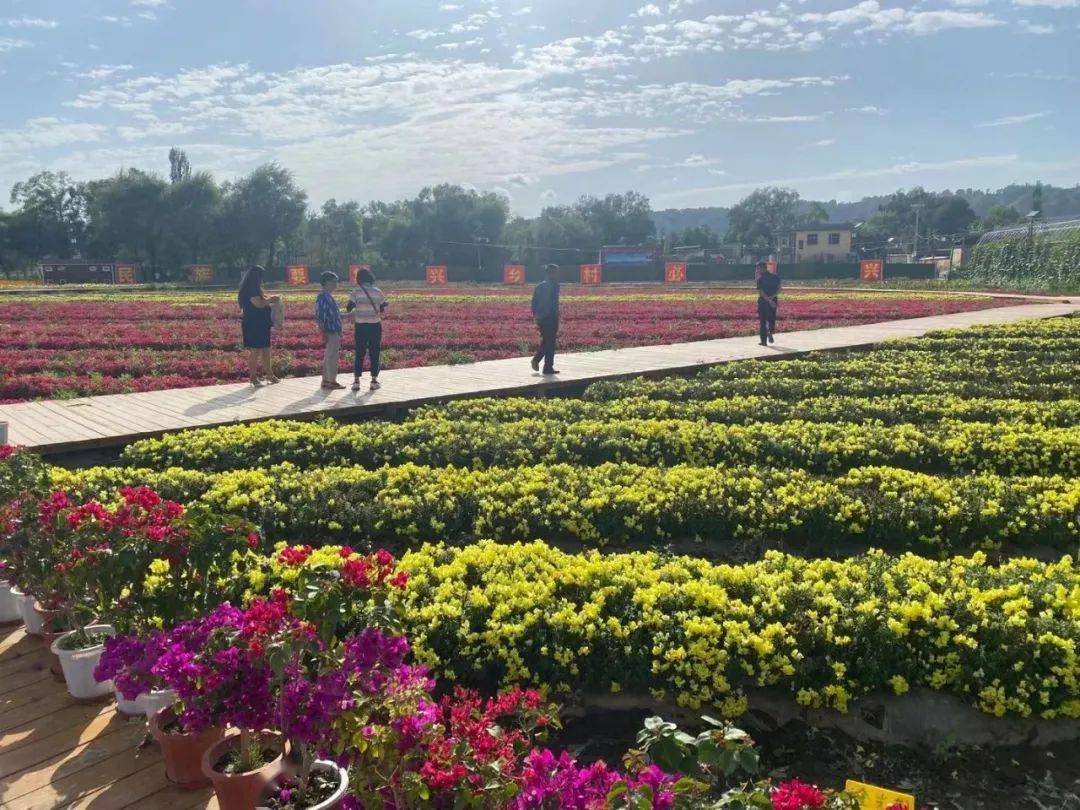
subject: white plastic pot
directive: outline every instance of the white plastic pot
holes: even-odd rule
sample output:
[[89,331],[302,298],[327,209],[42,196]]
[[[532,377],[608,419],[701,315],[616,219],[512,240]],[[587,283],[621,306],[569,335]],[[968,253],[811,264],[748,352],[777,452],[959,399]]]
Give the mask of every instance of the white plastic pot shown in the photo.
[[[313,771],[336,773],[339,785],[333,795],[317,804],[307,806],[304,810],[335,810],[340,806],[349,786],[349,779],[347,770],[341,767],[337,763],[327,760],[316,760],[313,765]],[[263,798],[255,810],[267,810],[264,803],[266,796],[265,792]]]
[[117,706],[117,711],[128,717],[139,717],[144,716],[144,712],[142,700],[142,695],[132,701],[125,698],[114,685],[113,689]]
[[[51,651],[58,656],[69,693],[75,700],[93,700],[113,692],[113,684],[111,679],[103,682],[96,681],[93,674],[105,647],[103,642],[89,648],[70,650],[64,649],[60,646],[72,633],[68,632],[58,637],[51,646]],[[102,632],[108,635],[114,635],[115,631],[111,625],[99,624],[87,626],[86,630],[91,633]]]
[[13,586],[10,591],[17,598],[18,610],[26,627],[26,631],[29,635],[36,636],[41,636],[44,624],[42,618],[34,609],[35,598],[22,592]]
[[150,692],[142,694],[138,699],[142,709],[148,721],[160,710],[164,708],[169,707],[176,701],[176,693],[172,690],[154,690]]
[[22,616],[19,606],[19,598],[15,595],[14,586],[10,585],[7,581],[0,581],[0,624],[6,624],[15,622],[20,620]]

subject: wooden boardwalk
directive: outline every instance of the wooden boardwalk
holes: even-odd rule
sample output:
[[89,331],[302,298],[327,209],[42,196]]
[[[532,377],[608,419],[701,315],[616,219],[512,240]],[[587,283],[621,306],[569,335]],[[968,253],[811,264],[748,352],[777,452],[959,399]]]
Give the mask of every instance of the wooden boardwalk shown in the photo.
[[49,808],[94,808],[112,810],[129,807],[150,810],[191,810],[218,807],[210,789],[183,791],[167,782],[158,746],[152,741],[144,743],[146,723],[141,719],[129,719],[118,714],[112,701],[89,705],[76,704],[68,695],[64,685],[53,680],[48,668],[48,654],[41,639],[26,636],[21,625],[16,628],[0,627],[0,809],[5,810],[45,810]]
[[545,378],[531,371],[526,357],[451,366],[434,366],[385,371],[381,377],[383,387],[379,392],[323,391],[318,377],[292,378],[273,386],[255,387],[240,383],[138,393],[31,402],[0,406],[0,421],[9,423],[9,441],[47,454],[115,447],[142,438],[176,430],[276,418],[315,418],[325,416],[385,415],[431,402],[490,395],[537,395],[607,379],[686,372],[739,359],[788,357],[817,350],[871,345],[892,338],[918,336],[932,330],[1060,316],[1080,311],[1080,303],[1062,301],[1031,303],[938,316],[778,334],[774,346],[760,347],[756,335],[686,343],[558,355],[559,377]]

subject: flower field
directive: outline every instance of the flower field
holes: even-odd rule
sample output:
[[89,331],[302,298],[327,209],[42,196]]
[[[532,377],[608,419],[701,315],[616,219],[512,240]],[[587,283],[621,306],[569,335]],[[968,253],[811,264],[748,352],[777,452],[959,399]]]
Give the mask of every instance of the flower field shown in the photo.
[[[848,715],[864,718],[886,699],[925,719],[944,711],[1000,725],[1002,739],[1080,738],[1080,374],[1080,318],[929,334],[868,350],[820,353],[793,360],[736,362],[690,377],[597,383],[578,398],[478,399],[420,408],[399,422],[265,422],[172,434],[130,444],[116,464],[78,469],[47,467],[24,452],[7,450],[0,466],[0,551],[12,580],[44,601],[56,600],[77,630],[92,616],[114,626],[98,675],[132,697],[172,688],[180,724],[191,734],[229,725],[254,736],[276,729],[302,751],[335,757],[347,767],[351,807],[854,808],[846,793],[763,777],[750,739],[734,725],[767,693],[813,723]],[[651,717],[621,767],[580,761],[545,746],[559,724],[551,703],[599,695],[648,700],[666,712],[708,713],[698,737]],[[321,783],[304,772],[275,807],[305,807],[293,798]],[[943,747],[965,740],[963,722],[944,739],[919,740]]]
[[[186,387],[247,378],[240,343],[238,311],[232,293],[91,293],[69,295],[9,295],[0,300],[0,402]],[[649,286],[590,290],[570,286],[564,291],[560,350],[577,351],[720,338],[757,332],[755,294],[721,288],[685,290]],[[393,304],[384,330],[385,368],[468,362],[530,354],[536,337],[525,292],[477,288],[435,290],[387,288]],[[942,295],[785,292],[777,329],[789,331],[949,313],[1002,305],[1002,300]],[[321,371],[321,350],[314,318],[314,293],[286,293],[287,319],[282,331],[274,336],[275,368],[279,376],[312,375]],[[341,370],[350,371],[352,334],[346,329]]]

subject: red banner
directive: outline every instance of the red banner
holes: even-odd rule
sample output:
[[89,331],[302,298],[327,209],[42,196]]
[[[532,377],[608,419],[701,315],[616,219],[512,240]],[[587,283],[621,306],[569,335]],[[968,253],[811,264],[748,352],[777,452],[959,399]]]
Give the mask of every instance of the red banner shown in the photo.
[[191,265],[189,275],[190,281],[194,283],[209,283],[213,281],[213,268],[209,265]]
[[582,264],[580,267],[580,283],[584,285],[599,285],[602,281],[602,264]]
[[883,281],[883,268],[884,262],[880,259],[872,259],[870,260],[862,260],[860,263],[860,279],[863,281]]
[[687,279],[687,263],[681,262],[669,262],[665,264],[665,282],[670,283],[684,283]]
[[138,283],[135,265],[121,264],[115,265],[114,276],[114,280],[116,284],[124,284],[133,285]]
[[430,265],[426,267],[426,282],[430,285],[444,285],[448,283],[447,267],[443,265]]
[[524,265],[512,264],[505,264],[504,271],[503,283],[507,285],[521,285],[525,284],[526,274],[526,269]]
[[297,265],[291,265],[286,268],[286,277],[287,283],[291,286],[303,286],[309,283],[308,270],[307,264],[299,264]]
[[349,283],[355,286],[358,282],[358,276],[361,269],[370,271],[370,265],[366,264],[350,264],[348,269],[349,273]]

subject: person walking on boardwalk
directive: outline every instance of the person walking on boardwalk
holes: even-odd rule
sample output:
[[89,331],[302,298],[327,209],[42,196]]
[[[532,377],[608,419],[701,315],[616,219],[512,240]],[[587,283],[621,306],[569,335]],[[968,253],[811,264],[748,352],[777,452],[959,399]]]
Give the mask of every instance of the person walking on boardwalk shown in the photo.
[[342,332],[342,323],[338,304],[333,294],[337,287],[338,277],[335,273],[328,271],[321,274],[320,279],[322,288],[316,300],[316,318],[324,343],[323,374],[321,388],[328,390],[337,390],[345,388],[337,380]]
[[535,287],[532,299],[532,312],[540,332],[540,347],[532,359],[531,366],[534,371],[540,371],[540,361],[544,361],[542,374],[547,375],[554,375],[559,373],[553,366],[557,335],[559,327],[559,315],[560,303],[559,266],[555,264],[547,264],[544,268],[546,278]]
[[264,381],[273,384],[279,382],[272,369],[271,346],[272,310],[275,305],[281,305],[281,296],[265,296],[262,285],[265,274],[264,267],[253,264],[245,273],[241,281],[238,293],[238,301],[242,314],[242,333],[243,345],[249,352],[249,373],[251,385],[257,386]]
[[374,391],[381,387],[379,382],[382,330],[382,317],[389,304],[385,296],[375,284],[375,277],[370,270],[364,268],[359,271],[357,278],[358,284],[350,293],[347,309],[353,315],[355,346],[353,391],[360,390],[365,354],[370,358],[371,383],[369,388]]
[[781,288],[781,281],[778,274],[769,272],[766,262],[758,262],[755,270],[756,286],[758,293],[757,305],[759,320],[759,327],[760,343],[764,346],[774,342],[774,335],[778,303],[778,295]]

